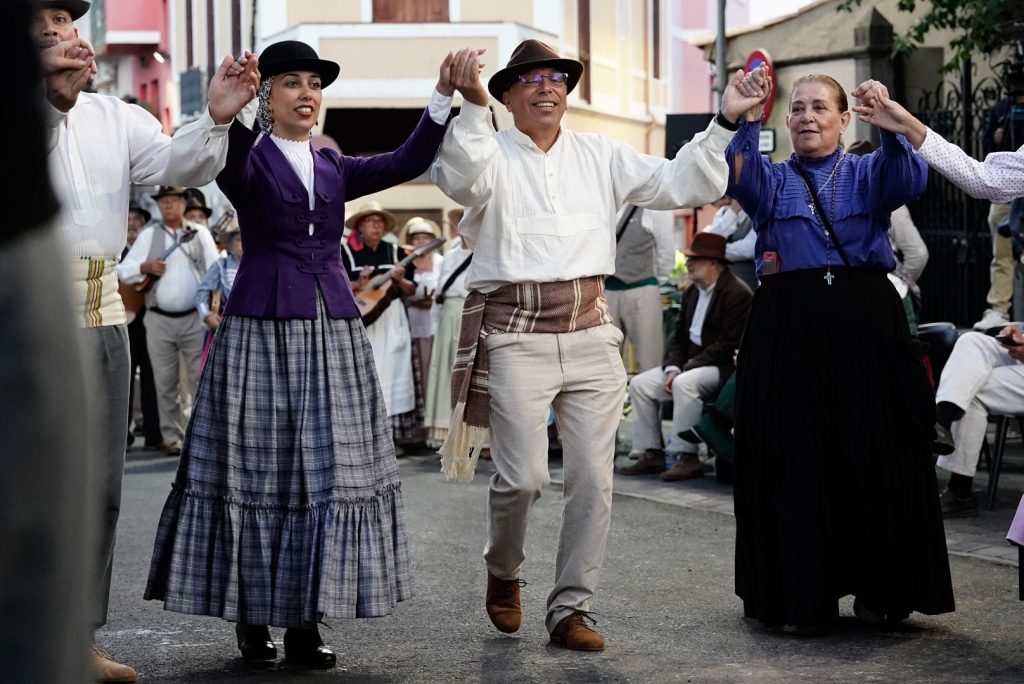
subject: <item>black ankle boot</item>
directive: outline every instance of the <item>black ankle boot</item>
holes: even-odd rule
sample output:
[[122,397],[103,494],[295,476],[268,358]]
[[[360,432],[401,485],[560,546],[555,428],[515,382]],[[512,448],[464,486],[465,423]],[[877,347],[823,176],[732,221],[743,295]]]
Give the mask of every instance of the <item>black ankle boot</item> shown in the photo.
[[286,630],[284,640],[286,661],[292,664],[308,667],[327,669],[335,667],[336,661],[335,654],[325,646],[319,634],[317,627],[307,628],[290,628]]
[[273,660],[277,658],[277,650],[270,636],[268,627],[264,625],[250,625],[237,622],[235,630],[239,649],[244,660],[249,662]]

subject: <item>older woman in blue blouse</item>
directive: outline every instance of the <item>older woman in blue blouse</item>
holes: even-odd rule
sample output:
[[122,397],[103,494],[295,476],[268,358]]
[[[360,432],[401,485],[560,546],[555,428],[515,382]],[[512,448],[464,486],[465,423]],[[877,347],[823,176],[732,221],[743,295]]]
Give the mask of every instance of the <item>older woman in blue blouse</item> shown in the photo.
[[[735,496],[737,525],[736,588],[748,615],[772,627],[788,627],[798,631],[826,629],[838,615],[837,599],[853,593],[856,615],[868,621],[899,621],[914,611],[937,615],[954,609],[936,481],[927,430],[914,420],[897,365],[905,362],[894,350],[909,343],[909,331],[899,298],[884,276],[896,263],[886,234],[891,211],[917,197],[926,188],[927,168],[902,137],[882,131],[880,149],[864,157],[845,153],[840,139],[851,118],[844,89],[829,76],[813,75],[797,79],[791,92],[787,120],[795,154],[778,164],[757,153],[761,112],[749,112],[725,154],[731,170],[728,191],[753,219],[757,233],[756,262],[762,285],[756,293],[740,353],[737,378],[736,466]],[[759,70],[747,75],[745,88],[768,88],[767,73]],[[851,267],[846,266],[829,230],[842,246]]]

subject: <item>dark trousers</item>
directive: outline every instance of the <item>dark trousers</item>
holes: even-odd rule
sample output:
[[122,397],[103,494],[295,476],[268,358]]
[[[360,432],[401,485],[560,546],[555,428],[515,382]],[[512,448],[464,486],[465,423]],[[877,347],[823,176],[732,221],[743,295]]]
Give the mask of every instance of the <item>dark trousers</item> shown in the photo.
[[131,421],[133,413],[135,384],[134,379],[138,373],[144,439],[147,446],[158,446],[163,442],[160,430],[159,414],[152,367],[146,346],[146,331],[143,322],[146,310],[142,310],[128,327],[130,354],[130,376],[128,414],[128,426],[130,434],[132,429]]

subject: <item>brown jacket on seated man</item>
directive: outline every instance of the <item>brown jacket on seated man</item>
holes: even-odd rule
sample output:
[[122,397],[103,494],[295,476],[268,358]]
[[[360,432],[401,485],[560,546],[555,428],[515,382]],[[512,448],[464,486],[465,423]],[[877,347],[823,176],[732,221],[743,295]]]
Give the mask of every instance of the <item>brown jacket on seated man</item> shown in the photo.
[[[617,469],[621,475],[640,475],[661,473],[663,479],[671,481],[701,477],[704,469],[697,455],[696,444],[681,438],[700,419],[704,403],[713,399],[734,370],[734,354],[739,345],[752,299],[750,288],[729,271],[725,257],[725,237],[709,233],[699,233],[685,251],[691,285],[684,295],[676,329],[669,343],[663,366],[649,369],[633,378],[628,388],[633,410],[633,450],[639,457],[637,463]],[[661,426],[661,403],[673,401],[672,431],[667,445],[663,445]],[[664,472],[666,450],[679,454],[679,460],[671,470]]]
[[723,385],[735,369],[734,357],[740,342],[752,299],[752,293],[749,287],[726,268],[720,274],[714,286],[700,333],[702,345],[698,346],[691,342],[689,332],[696,312],[700,291],[697,285],[691,285],[683,295],[675,330],[668,344],[662,369],[675,366],[685,371],[704,366],[716,366],[720,371],[719,386]]

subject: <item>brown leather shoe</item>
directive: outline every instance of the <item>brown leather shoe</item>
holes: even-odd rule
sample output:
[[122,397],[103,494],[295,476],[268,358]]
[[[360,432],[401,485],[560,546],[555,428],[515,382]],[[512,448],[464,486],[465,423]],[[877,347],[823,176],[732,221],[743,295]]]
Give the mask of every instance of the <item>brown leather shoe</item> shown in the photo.
[[493,625],[503,633],[514,633],[520,629],[522,616],[520,594],[520,588],[525,585],[525,581],[520,578],[505,580],[497,578],[488,571],[488,583],[486,597],[486,610]]
[[181,454],[182,446],[181,441],[176,441],[172,443],[163,444],[160,448],[166,455],[171,456],[177,456]]
[[664,453],[660,451],[649,451],[629,465],[616,468],[616,473],[621,475],[630,476],[656,474],[663,472],[665,469],[665,460]]
[[126,665],[115,662],[111,658],[106,652],[94,647],[93,650],[93,665],[95,681],[107,683],[122,683],[135,682],[137,675],[134,669]]
[[572,650],[589,651],[602,651],[605,646],[605,641],[602,635],[585,623],[586,619],[596,624],[590,616],[581,611],[577,611],[559,621],[549,636],[552,643]]
[[681,453],[679,459],[671,469],[661,473],[661,479],[669,482],[693,479],[703,477],[704,473],[703,464],[701,463],[698,455],[694,453]]

